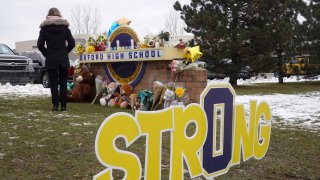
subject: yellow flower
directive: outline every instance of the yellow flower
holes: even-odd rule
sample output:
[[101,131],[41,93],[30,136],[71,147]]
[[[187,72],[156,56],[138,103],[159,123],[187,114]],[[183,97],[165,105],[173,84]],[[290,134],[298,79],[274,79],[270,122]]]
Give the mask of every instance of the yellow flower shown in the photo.
[[76,68],[74,71],[75,76],[76,75],[79,75],[81,71],[81,68]]
[[95,47],[91,45],[87,47],[86,52],[88,53],[95,52]]
[[86,49],[85,50],[85,46],[84,48],[83,45],[79,43],[75,46],[75,54],[80,54],[84,53]]
[[177,87],[175,91],[176,94],[178,98],[181,98],[184,94],[185,89],[181,87]]

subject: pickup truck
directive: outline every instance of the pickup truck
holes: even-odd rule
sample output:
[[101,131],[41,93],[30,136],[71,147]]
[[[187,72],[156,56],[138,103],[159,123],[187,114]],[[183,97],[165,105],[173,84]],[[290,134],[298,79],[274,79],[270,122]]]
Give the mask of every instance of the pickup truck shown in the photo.
[[[50,87],[48,75],[47,68],[46,69],[45,64],[46,58],[38,51],[31,51],[27,52],[23,52],[20,54],[26,57],[32,59],[33,63],[33,67],[35,71],[34,76],[34,82],[35,84],[38,83],[42,84],[44,88],[48,88]],[[74,61],[70,59],[69,58],[69,62],[71,66],[74,64]],[[68,77],[68,82],[72,82],[73,81],[73,77]]]
[[0,44],[0,83],[2,84],[9,83],[13,85],[19,84],[24,85],[28,83],[33,83],[34,81],[34,72],[33,63],[32,59],[22,56],[17,55],[16,53],[12,51],[9,47],[4,44]]

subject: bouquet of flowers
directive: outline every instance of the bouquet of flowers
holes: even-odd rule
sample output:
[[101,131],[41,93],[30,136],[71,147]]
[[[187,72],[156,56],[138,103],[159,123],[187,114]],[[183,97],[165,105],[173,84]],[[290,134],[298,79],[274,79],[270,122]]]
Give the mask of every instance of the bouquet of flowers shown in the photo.
[[78,59],[76,59],[74,65],[73,64],[74,70],[73,74],[75,75],[79,75],[81,71],[80,63]]
[[106,49],[106,37],[103,35],[99,35],[95,43],[95,51],[105,51]]
[[169,41],[170,33],[168,32],[164,32],[162,31],[158,36],[162,39],[166,41]]
[[164,88],[164,84],[159,81],[155,81],[153,84],[153,103],[151,109],[151,110],[155,110],[158,105],[161,104],[162,98],[161,100],[161,95]]
[[92,36],[88,38],[86,45],[86,52],[88,53],[95,52],[96,40],[95,42],[94,36],[93,38]]
[[80,64],[78,59],[76,59],[74,64],[68,68],[68,76],[70,76],[79,75],[81,71],[81,69]]
[[175,92],[177,99],[178,105],[183,105],[187,103],[188,103],[189,99],[188,95],[185,94],[185,89],[181,87],[177,87],[175,90]]
[[187,66],[188,65],[186,65],[182,62],[183,61],[173,60],[170,65],[171,71],[175,73],[178,73],[184,70]]
[[104,89],[106,87],[104,83],[103,78],[103,77],[99,75],[95,78],[96,94],[96,95],[94,99],[91,104],[94,104],[97,98]]
[[75,47],[74,53],[78,55],[84,53],[86,50],[84,46],[80,43],[77,43]]
[[145,90],[147,89],[143,90],[139,91],[139,92],[137,96],[140,103],[140,110],[146,111],[150,110],[153,102],[153,93],[149,90]]

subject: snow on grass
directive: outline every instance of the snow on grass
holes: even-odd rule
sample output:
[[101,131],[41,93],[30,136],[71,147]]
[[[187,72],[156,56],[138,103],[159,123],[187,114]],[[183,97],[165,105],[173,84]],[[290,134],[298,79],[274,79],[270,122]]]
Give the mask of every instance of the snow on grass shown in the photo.
[[308,92],[310,93],[292,94],[286,95],[282,94],[260,95],[238,95],[236,98],[236,103],[244,104],[247,111],[249,110],[249,100],[258,100],[258,102],[264,101],[268,103],[270,107],[272,116],[275,116],[281,119],[281,123],[302,127],[310,129],[320,129],[320,92]]
[[4,159],[2,158],[7,154],[3,153],[0,153],[0,159]]
[[9,137],[10,140],[17,139],[20,137]]
[[[274,77],[273,74],[272,74],[268,73],[270,74],[260,75],[256,76],[249,79],[243,80],[244,79],[239,79],[238,81],[238,85],[242,85],[256,83],[278,83],[278,78]],[[306,79],[301,76],[290,76],[289,78],[285,77],[284,76],[283,80],[285,83],[290,82],[300,82],[315,81],[319,81],[320,79],[320,75],[313,78],[307,79]]]
[[[259,95],[255,94],[251,95],[238,95],[236,98],[236,103],[241,103],[245,105],[247,113],[249,109],[249,100],[267,101],[270,106],[271,112],[273,117],[277,117],[281,121],[275,123],[280,123],[289,124],[295,126],[304,127],[310,129],[320,129],[320,92],[308,92],[310,93],[292,94],[281,94]],[[5,84],[0,84],[0,96],[8,99],[13,98],[35,96],[39,97],[43,96],[47,97],[51,95],[49,88],[43,88],[43,86],[39,84],[28,84],[24,86],[15,85],[15,87],[9,83]],[[242,85],[260,83],[277,83],[279,80],[269,73],[267,74],[259,75],[250,79],[245,80],[239,79],[238,81],[238,85]],[[297,76],[292,76],[289,78],[284,77],[284,82],[293,82],[316,81],[320,81],[320,75],[312,79],[307,79]],[[60,113],[58,114],[50,114],[50,116],[60,117],[67,117],[80,118],[80,116],[71,115],[67,113]],[[208,84],[221,83],[228,83],[229,77],[218,81],[217,79],[208,81]],[[71,126],[79,126],[83,125],[86,126],[94,125],[87,122],[82,124],[70,123]],[[29,112],[28,116],[36,116],[36,113]],[[6,113],[5,116],[16,116],[12,113]],[[47,129],[44,131],[52,132],[52,129]]]
[[42,88],[44,87],[40,84],[35,84],[17,85],[12,85],[9,83],[5,83],[7,84],[0,84],[0,96],[9,99],[7,98],[17,97],[41,96],[50,96],[50,89],[48,88]]
[[86,126],[96,126],[98,124],[89,122],[84,122],[83,125]]
[[[252,84],[261,83],[278,83],[278,78],[274,77],[272,73],[269,73],[265,74],[259,74],[259,75],[246,80],[240,79],[237,80],[237,84],[240,85]],[[290,76],[289,78],[285,77],[283,79],[284,82],[299,82],[316,81],[320,81],[320,75],[309,79],[306,79],[301,76]],[[221,83],[228,83],[229,81],[229,77],[222,79],[216,79],[210,80],[209,79],[208,84]]]
[[[236,95],[236,103],[240,103],[245,105],[247,115],[249,111],[249,100],[265,101],[269,104],[271,111],[271,115],[280,119],[280,122],[273,121],[273,123],[277,123],[300,127],[309,129],[314,130],[320,130],[320,92],[308,92],[310,93],[292,94],[280,94],[260,95],[256,94],[248,95]],[[238,79],[238,85],[243,85],[259,83],[278,83],[278,78],[274,78],[272,74],[266,74],[264,75],[260,75],[246,80]],[[311,79],[305,79],[299,76],[292,76],[288,78],[284,77],[284,82],[297,82],[316,81],[320,81],[320,75]],[[208,84],[224,83],[228,83],[229,77],[224,79],[219,79],[209,80]]]
[[68,123],[72,126],[82,126],[82,124],[76,123]]
[[63,132],[62,134],[63,136],[67,136],[72,135],[68,132]]

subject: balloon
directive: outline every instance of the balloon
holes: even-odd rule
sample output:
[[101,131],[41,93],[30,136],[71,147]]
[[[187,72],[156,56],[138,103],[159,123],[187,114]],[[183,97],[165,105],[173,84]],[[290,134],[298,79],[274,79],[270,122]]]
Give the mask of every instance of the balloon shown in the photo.
[[200,51],[200,46],[194,46],[196,47],[189,48],[185,54],[185,56],[189,62],[193,63],[194,62],[202,56],[202,53]]
[[111,35],[114,30],[120,26],[117,22],[113,22],[108,32],[108,37]]
[[122,18],[116,21],[119,25],[128,25],[132,22],[131,21],[124,17],[122,17]]

